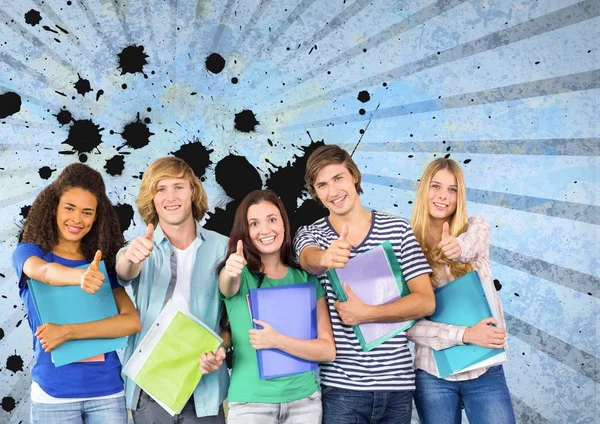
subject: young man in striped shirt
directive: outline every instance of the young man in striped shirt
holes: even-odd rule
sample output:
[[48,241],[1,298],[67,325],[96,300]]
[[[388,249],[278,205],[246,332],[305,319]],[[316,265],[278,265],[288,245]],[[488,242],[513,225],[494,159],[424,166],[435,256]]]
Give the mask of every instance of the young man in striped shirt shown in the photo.
[[[368,352],[363,352],[351,326],[369,322],[387,322],[404,321],[431,315],[435,308],[435,300],[429,277],[431,270],[407,221],[384,213],[365,210],[358,195],[362,193],[360,172],[348,153],[334,144],[316,149],[308,159],[305,178],[309,193],[329,210],[329,216],[299,229],[295,238],[295,248],[302,267],[319,278],[326,291],[337,352],[336,360],[320,365],[324,424],[371,423],[410,423],[412,410],[412,394],[415,388],[415,379],[410,352],[407,345],[406,333],[401,333]],[[366,305],[345,286],[348,301],[339,303],[325,273],[329,269],[343,268],[350,258],[371,249],[385,241],[391,241],[411,294],[390,303],[376,306]]]

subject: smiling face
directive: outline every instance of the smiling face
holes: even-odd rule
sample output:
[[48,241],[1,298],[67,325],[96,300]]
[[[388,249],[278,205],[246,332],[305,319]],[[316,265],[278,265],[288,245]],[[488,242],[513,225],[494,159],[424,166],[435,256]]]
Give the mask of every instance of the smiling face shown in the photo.
[[192,205],[192,190],[189,180],[178,178],[168,178],[158,181],[156,188],[156,192],[154,196],[153,201],[161,226],[167,225],[178,226],[184,223],[188,220],[193,220]]
[[428,202],[429,213],[432,220],[436,220],[449,221],[456,210],[457,204],[457,185],[456,176],[447,169],[442,169],[435,173],[430,183],[427,196]]
[[358,194],[356,188],[356,182],[349,170],[344,164],[331,164],[322,168],[316,175],[314,186],[315,191],[319,199],[332,214],[339,215],[345,215],[352,211],[358,199]]
[[88,191],[80,188],[72,188],[65,191],[60,198],[56,213],[56,221],[58,229],[59,243],[80,243],[83,238],[91,229],[96,218],[97,202],[95,195]]
[[277,206],[270,202],[266,201],[262,201],[249,207],[247,217],[249,236],[252,243],[259,252],[261,256],[274,254],[278,255],[284,240],[285,232],[285,228],[282,216]]

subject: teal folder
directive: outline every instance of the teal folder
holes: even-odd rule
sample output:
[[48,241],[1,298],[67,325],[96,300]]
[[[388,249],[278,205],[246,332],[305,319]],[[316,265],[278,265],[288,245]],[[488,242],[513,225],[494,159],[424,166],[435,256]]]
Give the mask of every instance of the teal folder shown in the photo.
[[[472,271],[435,290],[436,306],[435,314],[428,318],[430,321],[459,326],[472,326],[485,318],[493,317],[482,285],[479,276],[476,271]],[[471,367],[478,363],[489,359],[503,352],[505,349],[495,349],[472,345],[458,345],[442,350],[434,350],[433,353],[440,378],[444,378]]]
[[[49,323],[61,325],[90,322],[105,319],[118,314],[117,309],[104,262],[100,261],[99,269],[105,276],[102,286],[95,294],[86,293],[78,286],[52,286],[32,279],[28,280],[28,285],[31,291],[35,306],[42,323]],[[53,362],[57,367],[123,348],[127,341],[126,337],[107,339],[94,339],[74,340],[66,342],[51,352]],[[85,265],[78,268],[86,268],[90,265]]]
[[[386,241],[380,245],[351,259],[344,268],[327,270],[327,275],[337,298],[342,302],[348,300],[341,284],[346,283],[357,297],[367,304],[372,305],[379,305],[392,302],[410,293],[397,258],[390,242]],[[369,351],[414,325],[416,319],[402,322],[384,323],[365,323],[352,327],[363,351]]]

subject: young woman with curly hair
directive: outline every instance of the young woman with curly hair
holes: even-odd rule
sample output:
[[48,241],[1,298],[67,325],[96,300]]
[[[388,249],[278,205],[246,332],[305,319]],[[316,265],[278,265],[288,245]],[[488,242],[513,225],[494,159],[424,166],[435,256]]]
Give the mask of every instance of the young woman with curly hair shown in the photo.
[[[115,351],[84,361],[56,367],[52,361],[50,352],[68,340],[122,337],[139,332],[140,322],[134,306],[123,288],[118,284],[115,272],[115,256],[123,241],[117,216],[105,192],[105,187],[101,174],[87,166],[79,163],[67,166],[57,179],[42,191],[35,200],[26,219],[22,240],[13,253],[13,263],[18,279],[19,291],[27,313],[29,325],[33,333],[34,364],[32,368],[31,407],[31,423],[127,423],[120,361]],[[53,286],[75,285],[92,295],[100,288],[105,277],[96,266],[102,257],[105,262],[109,280],[119,313],[115,316],[99,321],[77,324],[58,325],[50,323],[42,324],[36,310],[28,283],[31,278]],[[77,268],[89,264],[88,268]]]
[[500,299],[494,287],[489,257],[490,229],[488,222],[481,216],[468,217],[466,206],[466,191],[463,173],[459,165],[453,160],[441,158],[429,163],[419,183],[414,207],[411,217],[411,225],[433,272],[431,280],[434,288],[438,288],[472,270],[477,271],[485,290],[490,296],[489,301],[495,303],[496,318],[487,318],[470,327],[448,325],[422,319],[408,331],[408,338],[415,343],[416,388],[414,398],[420,421],[425,424],[461,424],[463,406],[470,423],[503,424],[515,424],[515,417],[502,365],[466,371],[444,378],[439,378],[433,355],[433,349],[440,350],[462,344],[470,344],[491,348],[502,348],[506,342],[505,324]]

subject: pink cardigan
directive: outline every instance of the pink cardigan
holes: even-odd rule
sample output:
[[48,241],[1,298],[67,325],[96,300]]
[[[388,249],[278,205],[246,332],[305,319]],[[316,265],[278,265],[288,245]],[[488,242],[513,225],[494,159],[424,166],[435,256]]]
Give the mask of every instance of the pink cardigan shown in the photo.
[[[489,257],[490,229],[488,222],[481,216],[473,216],[468,221],[468,227],[466,232],[457,237],[457,241],[461,249],[461,256],[455,261],[469,262],[478,273],[487,295],[492,292],[492,301],[496,304],[498,313],[495,317],[498,321],[498,327],[506,328],[501,302],[498,294],[494,287]],[[462,344],[463,337],[466,327],[435,323],[425,319],[422,319],[407,331],[408,339],[415,343],[415,351],[414,368],[423,370],[432,375],[439,376],[433,355],[432,349],[439,350]],[[476,378],[485,373],[487,368],[476,369],[450,376],[444,379],[451,381],[462,381]],[[432,282],[435,288],[441,287],[454,279],[446,264],[444,276]]]

